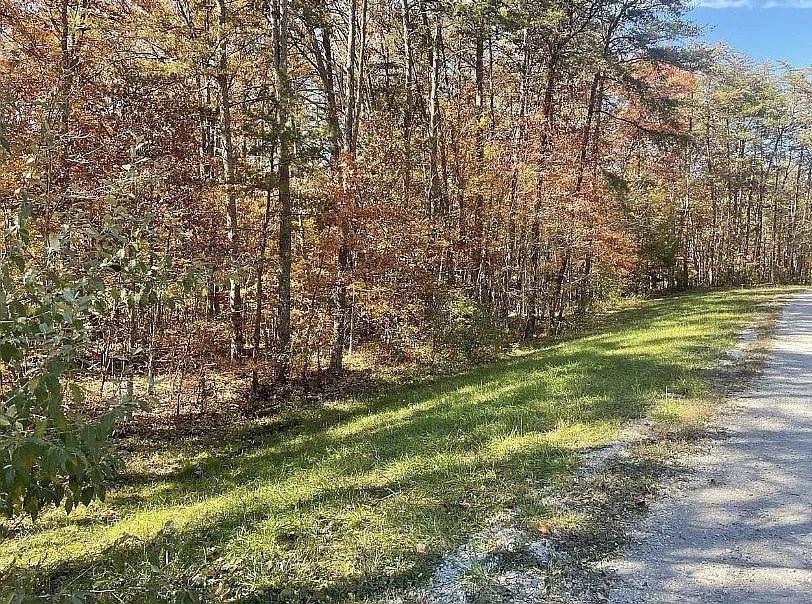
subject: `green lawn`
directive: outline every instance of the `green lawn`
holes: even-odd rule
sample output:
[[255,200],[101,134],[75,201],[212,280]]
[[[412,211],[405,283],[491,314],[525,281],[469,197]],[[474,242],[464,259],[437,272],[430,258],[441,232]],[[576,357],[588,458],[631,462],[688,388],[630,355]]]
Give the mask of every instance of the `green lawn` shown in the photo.
[[[0,568],[6,567],[5,588],[26,580],[46,591],[115,590],[123,600],[145,602],[147,590],[167,595],[167,588],[206,588],[224,598],[265,601],[295,597],[305,601],[341,600],[349,593],[371,596],[390,586],[418,579],[450,548],[509,508],[519,511],[519,520],[530,523],[548,514],[540,500],[546,486],[577,467],[581,451],[611,442],[622,425],[663,405],[667,392],[684,395],[679,404],[693,406],[704,396],[703,370],[712,366],[757,308],[776,295],[777,290],[734,290],[696,293],[640,303],[607,317],[592,331],[455,376],[386,391],[276,418],[215,445],[155,445],[149,454],[137,454],[107,501],[69,515],[53,511],[35,523],[18,529],[0,543]],[[663,410],[678,417],[673,400]]]

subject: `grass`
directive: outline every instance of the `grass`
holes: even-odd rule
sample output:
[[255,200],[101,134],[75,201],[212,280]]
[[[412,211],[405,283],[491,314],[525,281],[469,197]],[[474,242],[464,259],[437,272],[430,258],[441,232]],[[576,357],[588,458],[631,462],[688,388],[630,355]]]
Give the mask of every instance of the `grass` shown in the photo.
[[146,602],[149,592],[165,599],[175,590],[202,590],[219,598],[243,601],[319,601],[374,597],[395,586],[422,580],[441,555],[510,507],[531,523],[549,513],[541,502],[546,488],[573,472],[584,450],[611,443],[624,423],[655,411],[675,422],[709,397],[705,374],[753,315],[777,294],[777,290],[730,290],[688,294],[639,303],[608,316],[591,331],[460,374],[289,414],[257,424],[219,443],[159,445],[145,442],[132,457],[125,474],[104,504],[93,504],[68,516],[56,510],[11,532],[0,543],[0,568],[5,567],[5,590],[27,581],[43,593],[89,589],[125,600]]

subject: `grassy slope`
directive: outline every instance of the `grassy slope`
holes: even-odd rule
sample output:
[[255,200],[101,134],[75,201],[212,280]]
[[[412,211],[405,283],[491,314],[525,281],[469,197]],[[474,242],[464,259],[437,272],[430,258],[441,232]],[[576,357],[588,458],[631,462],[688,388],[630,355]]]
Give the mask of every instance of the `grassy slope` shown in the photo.
[[[6,580],[8,586],[33,567],[37,584],[50,589],[86,587],[128,589],[153,583],[206,584],[223,595],[277,594],[283,587],[318,601],[350,592],[373,594],[391,584],[413,580],[446,550],[508,508],[517,510],[528,523],[547,514],[541,502],[545,487],[578,465],[579,451],[611,442],[624,422],[657,409],[680,416],[673,402],[664,405],[666,391],[685,395],[678,404],[688,408],[706,393],[701,373],[729,346],[756,307],[776,291],[735,291],[689,294],[643,303],[608,317],[595,331],[462,374],[361,399],[338,401],[319,409],[281,418],[227,442],[195,450],[181,444],[136,457],[107,502],[70,515],[54,512],[0,542],[0,567],[19,565]],[[143,600],[137,591],[127,591],[132,599]]]

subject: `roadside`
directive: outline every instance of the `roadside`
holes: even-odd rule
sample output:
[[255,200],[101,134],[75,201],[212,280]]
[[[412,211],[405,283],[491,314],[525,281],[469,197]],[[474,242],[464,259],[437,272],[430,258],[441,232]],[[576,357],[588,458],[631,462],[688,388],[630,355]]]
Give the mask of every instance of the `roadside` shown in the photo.
[[[768,362],[776,323],[781,313],[782,295],[763,303],[732,349],[721,354],[717,365],[703,375],[710,388],[702,396],[688,397],[678,392],[666,393],[646,418],[626,426],[615,441],[585,453],[582,468],[550,489],[544,500],[553,512],[533,526],[522,525],[519,511],[514,511],[449,554],[424,589],[390,597],[388,602],[411,602],[440,604],[549,602],[576,603],[627,602],[625,594],[616,599],[614,567],[609,561],[640,537],[638,529],[641,521],[655,527],[660,520],[644,520],[649,508],[661,509],[664,496],[698,480],[694,473],[696,456],[705,454],[723,434],[715,424],[734,410],[731,402],[754,382]],[[656,601],[647,593],[634,603]]]
[[812,515],[810,501],[812,490],[812,443],[809,438],[812,426],[812,291],[805,291],[790,298],[775,332],[772,356],[763,374],[746,393],[736,397],[716,422],[717,438],[690,462],[695,471],[689,482],[671,487],[668,497],[657,503],[622,558],[606,567],[617,575],[609,601],[619,604],[643,602],[808,602],[812,581]]

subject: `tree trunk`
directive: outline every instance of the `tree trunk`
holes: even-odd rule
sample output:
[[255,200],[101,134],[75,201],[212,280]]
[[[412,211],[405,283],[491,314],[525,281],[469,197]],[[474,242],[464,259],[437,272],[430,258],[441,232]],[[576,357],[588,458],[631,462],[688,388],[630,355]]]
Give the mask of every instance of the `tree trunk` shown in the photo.
[[240,244],[238,225],[236,190],[236,172],[231,123],[229,80],[229,55],[226,31],[228,19],[226,0],[217,0],[219,25],[217,36],[217,72],[216,79],[219,101],[219,126],[221,141],[221,155],[226,195],[226,230],[229,247],[229,311],[232,330],[231,347],[231,360],[239,360],[243,354],[244,342],[242,296],[238,273]]
[[276,349],[275,380],[279,385],[289,380],[291,357],[291,320],[292,206],[290,186],[290,159],[289,108],[290,96],[287,66],[287,54],[288,0],[272,0],[273,39],[277,113],[280,152],[277,178],[279,214],[278,253],[279,259],[277,313],[277,336]]
[[537,168],[538,172],[536,180],[536,194],[531,231],[529,271],[530,275],[526,306],[527,312],[523,333],[524,340],[532,338],[536,333],[538,318],[538,293],[541,280],[541,273],[539,264],[541,243],[541,227],[540,227],[544,180],[548,155],[552,144],[553,116],[554,106],[553,101],[559,58],[557,52],[552,52],[550,56],[542,108],[544,122],[541,140],[540,156]]
[[356,40],[358,36],[357,19],[357,0],[351,0],[347,43],[345,111],[343,139],[346,165],[342,166],[342,175],[341,179],[344,196],[341,204],[349,204],[350,208],[339,208],[339,220],[340,238],[337,262],[337,276],[332,298],[333,308],[333,328],[329,370],[334,377],[343,373],[343,362],[348,311],[347,297],[348,277],[352,267],[352,250],[351,246],[352,230],[350,213],[354,204],[353,194],[350,189],[349,174],[355,157],[358,128],[357,118],[360,111],[360,90],[363,74],[367,9],[367,0],[362,0],[361,16],[360,47],[361,62],[359,66],[356,54]]
[[408,201],[411,184],[411,143],[413,114],[413,80],[414,70],[411,40],[412,36],[408,0],[402,0],[402,19],[404,50],[404,80],[405,106],[403,112],[404,165],[403,171],[404,201]]
[[[256,394],[259,389],[259,378],[258,373],[259,351],[261,343],[261,328],[263,320],[264,306],[264,277],[266,261],[265,255],[270,224],[270,211],[272,192],[272,183],[268,182],[265,207],[257,257],[256,292],[256,302],[252,338],[252,363],[253,361],[251,391]],[[269,162],[273,166],[274,159],[272,155]]]
[[[59,7],[59,32],[61,73],[58,86],[60,115],[58,128],[59,164],[57,182],[59,186],[61,198],[64,203],[69,203],[71,182],[71,157],[73,149],[71,129],[72,112],[71,107],[76,77],[83,44],[83,25],[89,0],[83,0],[77,5],[72,5],[71,0],[61,0]],[[73,10],[76,22],[72,22],[71,15]]]
[[481,274],[483,259],[484,215],[484,196],[483,192],[484,170],[484,150],[485,144],[484,137],[485,131],[483,123],[485,115],[484,96],[484,33],[481,25],[477,28],[475,44],[475,98],[476,118],[477,122],[475,126],[475,168],[477,177],[476,188],[474,196],[472,245],[471,256],[471,285],[476,290],[481,288]]

